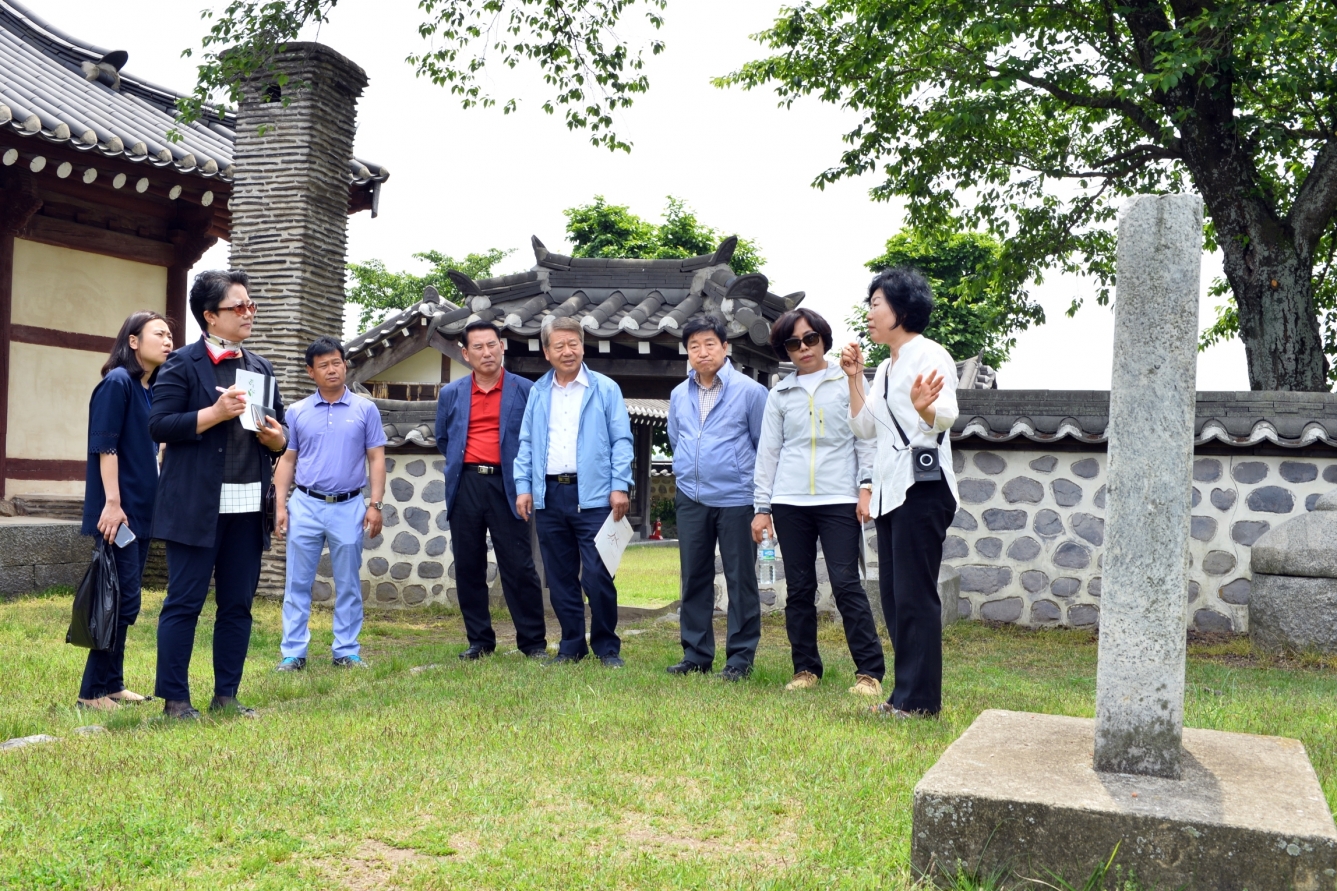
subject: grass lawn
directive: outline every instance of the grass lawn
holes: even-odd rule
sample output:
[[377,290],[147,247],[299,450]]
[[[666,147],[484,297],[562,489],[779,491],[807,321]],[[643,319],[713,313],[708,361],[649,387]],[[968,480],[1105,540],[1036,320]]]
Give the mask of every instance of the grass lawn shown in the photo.
[[[94,720],[72,710],[84,654],[62,642],[72,599],[66,594],[0,602],[0,738],[49,732],[63,741],[0,753],[0,888],[413,888],[418,889],[907,888],[912,786],[982,709],[993,707],[1091,716],[1097,644],[1088,633],[956,625],[945,634],[946,706],[941,720],[893,724],[872,718],[846,691],[852,671],[838,626],[822,626],[827,680],[814,692],[785,694],[790,666],[782,621],[767,618],[755,675],[730,687],[713,677],[669,678],[662,669],[681,655],[674,625],[647,623],[625,631],[626,669],[610,672],[593,661],[553,669],[505,654],[467,665],[453,658],[464,645],[459,616],[440,612],[372,613],[362,637],[371,671],[337,671],[328,664],[329,612],[317,611],[311,665],[304,674],[274,674],[281,617],[276,604],[259,602],[242,700],[262,709],[261,720],[227,719],[175,725],[154,719],[157,704],[125,709],[105,721],[110,732],[80,737],[70,731]],[[1337,672],[1333,664],[1272,663],[1252,656],[1244,640],[1195,645],[1188,669],[1187,721],[1192,726],[1299,737],[1306,746],[1331,804],[1337,804]],[[131,634],[126,672],[132,687],[150,693],[160,594],[147,593],[143,615]],[[201,622],[192,678],[197,706],[208,702],[210,622]]]
[[674,546],[637,546],[628,548],[624,554],[616,579],[619,603],[641,607],[654,607],[666,605],[679,599],[678,583],[680,566],[678,548]]

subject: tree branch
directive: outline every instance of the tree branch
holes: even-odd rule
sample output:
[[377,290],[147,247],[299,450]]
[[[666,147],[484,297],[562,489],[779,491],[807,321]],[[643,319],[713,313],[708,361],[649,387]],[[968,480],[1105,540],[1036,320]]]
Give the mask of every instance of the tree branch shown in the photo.
[[1337,210],[1337,143],[1329,139],[1318,152],[1309,172],[1301,186],[1288,216],[1288,221],[1292,227],[1297,241],[1306,247],[1308,252],[1312,251]]
[[[1031,86],[1041,89],[1060,100],[1080,107],[1118,111],[1141,129],[1150,138],[1164,145],[1164,133],[1151,116],[1137,104],[1111,93],[1098,96],[1090,96],[1072,91],[1044,79],[1020,72],[1008,71],[992,66],[985,66],[992,72],[999,75],[1012,77]],[[1166,148],[1178,153],[1178,140],[1174,138]]]

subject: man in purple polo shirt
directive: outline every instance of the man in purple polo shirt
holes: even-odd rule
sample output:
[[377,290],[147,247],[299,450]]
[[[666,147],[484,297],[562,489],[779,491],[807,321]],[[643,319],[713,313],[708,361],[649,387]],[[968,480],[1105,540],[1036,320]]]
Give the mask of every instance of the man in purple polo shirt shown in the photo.
[[[385,436],[378,410],[371,401],[350,392],[345,384],[347,368],[343,346],[331,337],[319,337],[306,351],[306,372],[318,385],[318,391],[294,404],[287,412],[290,434],[287,449],[275,469],[276,504],[275,535],[288,540],[280,671],[297,671],[306,667],[312,587],[323,547],[328,543],[335,585],[335,603],[333,621],[333,664],[342,667],[364,667],[358,639],[363,619],[360,573],[363,538],[380,535],[385,481]],[[362,493],[370,468],[370,505],[363,505]],[[296,488],[290,501],[287,494],[295,481]]]

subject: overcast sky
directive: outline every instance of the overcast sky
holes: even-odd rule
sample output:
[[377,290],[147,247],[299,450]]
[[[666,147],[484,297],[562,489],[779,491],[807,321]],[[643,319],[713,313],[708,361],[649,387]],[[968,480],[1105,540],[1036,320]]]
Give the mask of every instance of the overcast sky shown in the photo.
[[[563,209],[602,196],[656,220],[669,194],[685,200],[704,223],[757,240],[775,292],[807,291],[806,304],[827,316],[840,337],[849,331],[842,322],[870,278],[864,265],[904,223],[902,206],[869,200],[872,177],[818,190],[809,185],[819,172],[837,161],[851,116],[813,99],[782,110],[768,91],[717,90],[709,80],[760,54],[748,35],[765,27],[781,4],[767,0],[670,0],[662,36],[668,49],[648,65],[651,90],[618,119],[618,133],[635,144],[630,156],[598,148],[539,107],[548,92],[532,71],[499,74],[492,84],[499,99],[518,95],[520,111],[505,117],[498,108],[462,110],[448,92],[416,77],[403,58],[423,46],[415,30],[420,18],[415,0],[343,0],[317,37],[365,68],[371,80],[360,101],[355,153],[389,167],[377,220],[363,211],[349,222],[349,260],[381,258],[393,269],[422,269],[410,254],[434,248],[455,257],[493,247],[514,250],[499,272],[532,267],[531,234],[555,249],[565,249]],[[126,72],[184,92],[194,83],[194,62],[179,55],[206,32],[196,0],[142,7],[77,0],[24,0],[37,14],[78,39],[130,53]],[[1071,320],[1063,314],[1073,296],[1092,290],[1080,277],[1054,276],[1032,289],[1050,317],[1047,324],[1023,334],[998,380],[1005,388],[1096,389],[1109,387],[1112,357],[1112,311],[1091,303]],[[1248,389],[1243,347],[1237,340],[1199,354],[1198,389]],[[1215,318],[1205,287],[1220,273],[1219,257],[1205,256],[1201,326]],[[226,264],[225,244],[204,257],[200,268]],[[644,30],[631,23],[624,33],[635,36]]]

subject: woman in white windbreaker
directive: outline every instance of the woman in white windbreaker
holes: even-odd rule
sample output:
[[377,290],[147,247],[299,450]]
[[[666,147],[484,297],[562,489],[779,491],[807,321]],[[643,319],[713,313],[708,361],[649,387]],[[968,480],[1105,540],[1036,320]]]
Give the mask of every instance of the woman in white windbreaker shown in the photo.
[[948,434],[957,415],[955,362],[942,346],[922,336],[932,314],[933,300],[929,283],[915,270],[896,268],[878,273],[868,288],[868,336],[874,342],[889,346],[891,355],[878,368],[870,388],[865,384],[863,351],[853,342],[843,349],[840,364],[848,379],[852,430],[862,440],[877,440],[871,488],[861,493],[860,515],[876,518],[880,596],[894,651],[894,688],[888,701],[875,707],[877,714],[897,718],[937,715],[942,705],[941,605],[936,589],[946,531],[955,516],[958,499]]
[[866,593],[859,579],[862,526],[857,514],[861,484],[870,485],[874,444],[857,440],[851,429],[849,391],[840,365],[825,358],[832,347],[831,327],[817,312],[803,308],[784,313],[771,328],[771,346],[781,359],[794,362],[797,370],[780,381],[767,397],[754,474],[754,539],[760,543],[765,532],[777,537],[782,551],[787,593],[785,611],[786,629],[791,646],[794,673],[787,690],[815,688],[824,672],[817,641],[816,552],[820,540],[836,605],[843,620],[846,639],[855,664],[856,679],[849,692],[880,698],[885,667],[884,655]]

